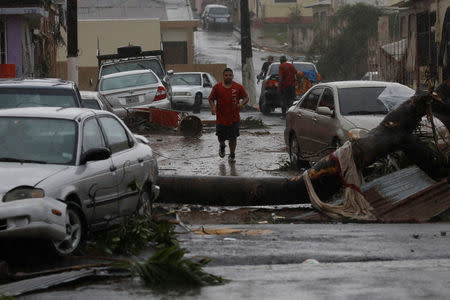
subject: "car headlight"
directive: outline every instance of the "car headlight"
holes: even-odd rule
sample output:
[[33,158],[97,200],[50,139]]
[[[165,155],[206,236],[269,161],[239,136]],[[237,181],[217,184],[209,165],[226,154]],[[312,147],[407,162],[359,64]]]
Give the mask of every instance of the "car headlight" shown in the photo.
[[41,189],[29,187],[20,187],[15,189],[14,189],[5,194],[3,198],[3,202],[8,202],[18,200],[33,198],[41,198],[45,196],[45,192]]
[[349,131],[349,138],[352,139],[359,139],[366,135],[369,131],[365,129],[359,128],[354,128],[350,130]]

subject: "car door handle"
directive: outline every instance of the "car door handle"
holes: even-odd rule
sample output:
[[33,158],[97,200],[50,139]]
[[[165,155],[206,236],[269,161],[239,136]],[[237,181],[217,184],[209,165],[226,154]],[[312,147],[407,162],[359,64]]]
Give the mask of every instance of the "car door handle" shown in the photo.
[[113,172],[117,170],[117,167],[113,165],[110,166],[110,171]]

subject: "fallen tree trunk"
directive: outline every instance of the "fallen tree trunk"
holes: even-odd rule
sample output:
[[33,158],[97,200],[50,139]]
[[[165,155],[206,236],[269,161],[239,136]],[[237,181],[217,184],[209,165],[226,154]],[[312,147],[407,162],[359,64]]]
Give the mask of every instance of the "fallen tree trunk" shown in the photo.
[[[400,150],[405,152],[408,158],[426,172],[430,177],[437,179],[449,176],[450,165],[448,157],[412,134],[429,108],[437,114],[449,131],[450,129],[450,98],[444,97],[440,100],[428,93],[414,96],[389,113],[379,125],[368,133],[365,137],[352,141],[352,153],[357,169],[361,170],[381,158],[392,152]],[[206,177],[196,176],[160,176],[159,181],[161,192],[158,202],[164,202],[224,206],[297,204],[310,202],[303,176],[299,176],[291,179],[267,177],[261,178],[226,177],[210,176]],[[339,161],[331,154],[320,160],[308,170],[308,175],[316,192],[321,199],[328,199],[342,188],[343,181]]]

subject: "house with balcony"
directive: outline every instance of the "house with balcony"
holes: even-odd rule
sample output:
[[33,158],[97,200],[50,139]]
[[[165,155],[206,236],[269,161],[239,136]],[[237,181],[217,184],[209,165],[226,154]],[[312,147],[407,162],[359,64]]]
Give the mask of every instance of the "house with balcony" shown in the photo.
[[379,18],[378,25],[377,58],[378,70],[382,79],[392,81],[397,81],[415,88],[427,88],[429,83],[439,82],[450,76],[450,0],[427,0],[407,1],[391,1],[390,14]]
[[24,0],[20,1],[0,0],[0,77],[47,77],[55,75],[56,65],[56,56],[57,46],[60,39],[59,31],[60,27],[60,20],[59,16],[60,8],[59,1],[54,0],[50,1],[42,0]]

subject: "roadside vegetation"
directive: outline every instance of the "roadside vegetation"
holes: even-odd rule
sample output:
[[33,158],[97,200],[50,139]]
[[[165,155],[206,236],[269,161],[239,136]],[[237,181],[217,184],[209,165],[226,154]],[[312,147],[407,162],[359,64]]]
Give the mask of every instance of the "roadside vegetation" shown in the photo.
[[315,24],[316,28],[321,33],[317,34],[310,49],[310,53],[320,56],[317,66],[326,81],[360,79],[367,70],[368,43],[371,38],[376,38],[378,22],[378,18],[381,14],[381,10],[377,7],[361,3],[353,5],[347,5],[340,8],[330,20],[328,28],[323,27],[323,24]]
[[154,216],[144,215],[134,215],[129,217],[120,225],[95,238],[95,242],[97,250],[105,254],[114,255],[132,255],[137,254],[149,246],[153,246],[158,251],[144,262],[129,261],[125,261],[123,266],[131,271],[133,275],[139,276],[147,286],[154,288],[161,288],[196,287],[208,285],[214,285],[226,283],[228,281],[221,277],[204,272],[202,268],[208,264],[210,260],[206,258],[197,260],[186,258],[184,254],[188,253],[186,249],[180,248],[174,229],[174,225],[169,220],[165,219],[165,215]]

